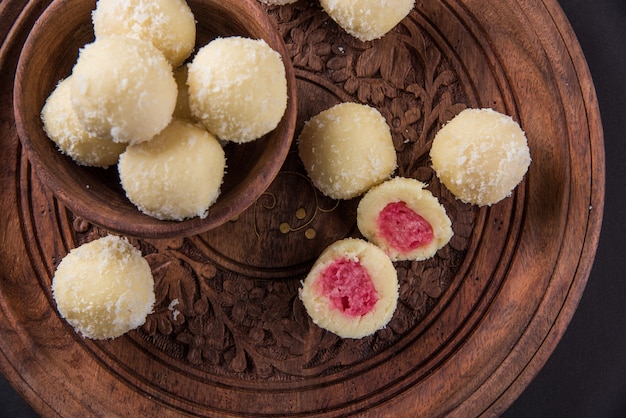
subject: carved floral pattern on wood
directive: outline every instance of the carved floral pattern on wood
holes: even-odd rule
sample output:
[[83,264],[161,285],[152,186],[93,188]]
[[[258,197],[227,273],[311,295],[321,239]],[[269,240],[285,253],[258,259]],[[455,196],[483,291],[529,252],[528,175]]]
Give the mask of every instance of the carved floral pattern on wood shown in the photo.
[[[173,240],[130,240],[142,251],[154,273],[157,299],[155,309],[141,328],[128,335],[150,350],[157,350],[167,356],[204,372],[220,376],[234,376],[251,380],[291,380],[332,375],[378,355],[398,342],[428,314],[450,285],[465,257],[478,211],[456,201],[438,182],[428,164],[428,149],[438,128],[468,104],[451,57],[447,57],[420,23],[416,10],[382,40],[363,43],[346,34],[313,2],[301,1],[291,5],[268,8],[268,13],[277,22],[297,71],[299,81],[317,86],[320,94],[328,94],[375,106],[385,116],[391,128],[399,162],[398,175],[416,178],[429,184],[429,188],[445,206],[452,221],[455,234],[449,245],[429,261],[396,263],[400,281],[400,298],[395,316],[385,329],[361,340],[343,340],[313,325],[298,298],[298,288],[316,254],[293,263],[306,268],[274,266],[278,279],[267,272],[256,274],[254,264],[240,268],[224,264],[210,238],[203,235]],[[333,202],[309,187],[294,199],[292,193],[276,186],[260,199],[258,203],[225,227],[244,235],[250,248],[261,241],[280,246],[281,240],[301,240],[323,248],[328,241],[351,235],[357,236],[354,202]],[[68,213],[70,227],[53,238],[57,242],[71,242],[76,246],[108,233]],[[304,173],[294,150],[276,182],[303,182]],[[339,231],[336,237],[322,229],[331,222],[346,222],[345,228],[325,228]],[[51,273],[59,260],[48,260]],[[30,176],[24,174],[21,181],[30,181]]]

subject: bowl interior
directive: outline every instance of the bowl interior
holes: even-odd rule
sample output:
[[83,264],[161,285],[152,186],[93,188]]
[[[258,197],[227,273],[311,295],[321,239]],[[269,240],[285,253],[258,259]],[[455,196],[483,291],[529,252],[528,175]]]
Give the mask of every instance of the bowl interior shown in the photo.
[[226,144],[227,170],[219,199],[210,209],[206,219],[194,218],[178,222],[161,221],[143,214],[127,199],[120,185],[116,166],[108,169],[81,167],[59,152],[43,130],[40,115],[43,104],[58,82],[69,75],[77,59],[79,49],[94,40],[91,13],[95,6],[95,1],[56,0],[52,2],[36,23],[28,38],[19,60],[14,88],[15,118],[19,136],[25,151],[39,178],[67,208],[95,224],[115,232],[131,236],[147,238],[172,238],[200,233],[221,225],[244,211],[264,192],[276,176],[286,157],[293,139],[296,120],[296,91],[294,70],[281,37],[270,19],[254,0],[187,0],[197,20],[197,37],[196,50],[218,36],[244,36],[263,40],[281,54],[286,69],[289,98],[285,115],[277,128],[261,139],[245,144]]

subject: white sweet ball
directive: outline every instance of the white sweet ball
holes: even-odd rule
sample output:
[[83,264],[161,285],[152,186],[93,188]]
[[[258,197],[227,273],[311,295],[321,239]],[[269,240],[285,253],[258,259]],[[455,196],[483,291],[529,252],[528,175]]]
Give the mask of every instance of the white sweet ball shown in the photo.
[[380,38],[393,28],[410,13],[414,6],[414,0],[354,0],[350,1],[342,0],[320,0],[320,4],[332,19],[347,32],[357,38],[364,41],[368,41]]
[[315,186],[326,195],[335,199],[351,199],[361,194],[390,177],[398,164],[390,129],[384,117],[373,107],[355,103],[341,103],[322,112],[307,121],[298,139],[299,154],[309,177]]
[[87,338],[96,339],[107,339],[117,337],[144,324],[148,314],[152,312],[155,301],[154,282],[149,264],[142,256],[140,251],[133,247],[126,239],[115,236],[107,236],[90,242],[72,250],[65,256],[56,269],[52,283],[52,291],[60,315],[80,333]]
[[481,206],[495,204],[510,195],[515,187],[521,182],[529,167],[531,160],[527,139],[519,124],[510,117],[490,109],[465,109],[444,126],[435,136],[430,153],[433,168],[444,185],[461,201]]
[[215,137],[198,126],[186,121],[174,120],[169,126],[150,141],[130,146],[120,157],[118,169],[122,186],[130,200],[144,213],[162,220],[180,220],[198,216],[202,218],[207,217],[209,208],[218,198],[225,171],[225,153]]
[[334,333],[343,338],[361,338],[369,335],[386,326],[393,316],[397,305],[399,287],[396,269],[387,255],[375,245],[359,239],[347,238],[331,244],[319,257],[303,282],[299,294],[307,312],[315,324]]
[[116,35],[135,38],[151,42],[157,48],[161,50],[174,69],[184,62],[191,54],[195,45],[196,35],[196,27],[194,15],[185,0],[99,0],[92,15],[92,19],[96,38],[107,36]]
[[192,114],[211,132],[223,140],[242,143],[257,139],[275,129],[285,113],[287,104],[287,85],[285,68],[279,53],[275,51],[263,40],[257,40],[241,37],[216,38],[200,49],[189,66],[188,73],[189,99]]
[[369,190],[360,201],[357,210],[357,225],[364,237],[381,248],[393,261],[408,260],[415,260],[420,261],[433,257],[437,251],[448,243],[453,235],[451,223],[444,208],[430,191],[425,189],[426,185],[420,181],[410,178],[396,177]]
[[149,140],[169,124],[177,100],[177,87],[169,64],[161,52],[148,42],[130,38],[112,36],[99,39],[81,49],[71,77],[71,100],[78,119],[84,128],[93,135],[111,139],[116,142],[137,143]]
[[57,85],[44,104],[41,115],[44,130],[50,139],[55,142],[61,152],[72,158],[77,164],[87,166],[106,167],[117,164],[119,156],[126,148],[126,143],[116,143],[109,139],[103,139],[86,131],[78,121],[71,102],[71,91],[70,77],[63,80]]

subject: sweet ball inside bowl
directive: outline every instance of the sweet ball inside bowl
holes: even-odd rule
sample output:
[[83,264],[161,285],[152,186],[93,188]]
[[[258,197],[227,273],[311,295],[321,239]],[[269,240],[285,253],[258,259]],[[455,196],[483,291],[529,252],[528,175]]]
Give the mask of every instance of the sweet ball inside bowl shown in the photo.
[[[120,180],[117,164],[111,164],[110,154],[106,164],[78,161],[68,152],[62,152],[46,131],[42,119],[42,111],[48,99],[62,80],[70,78],[82,50],[96,41],[92,17],[97,1],[76,2],[71,0],[54,0],[44,11],[33,27],[20,56],[14,84],[14,109],[17,130],[24,150],[38,178],[69,210],[93,223],[111,231],[140,238],[173,238],[201,233],[217,227],[234,218],[254,203],[264,192],[278,173],[289,151],[293,139],[296,121],[296,86],[294,70],[282,38],[274,24],[256,0],[189,0],[181,3],[187,5],[193,14],[196,28],[195,46],[183,66],[192,62],[196,53],[215,39],[233,37],[262,40],[279,55],[284,65],[287,97],[284,114],[275,128],[254,140],[243,143],[222,140],[226,166],[218,197],[204,214],[176,220],[163,220],[143,212],[127,195]],[[132,137],[129,141],[132,146],[139,146],[145,139]],[[170,106],[174,118],[181,118],[178,107]],[[172,67],[172,80],[176,80],[175,74],[179,68]],[[119,135],[118,142],[128,140],[123,135]],[[75,90],[84,93],[83,88],[74,86]],[[116,134],[118,128],[111,128],[107,130]],[[130,112],[122,112],[123,117]],[[164,100],[170,100],[171,94]]]

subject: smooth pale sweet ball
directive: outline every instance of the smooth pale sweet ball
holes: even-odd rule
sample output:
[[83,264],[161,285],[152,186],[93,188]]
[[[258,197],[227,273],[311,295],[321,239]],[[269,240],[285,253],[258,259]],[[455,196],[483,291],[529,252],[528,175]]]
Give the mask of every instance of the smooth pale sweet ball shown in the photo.
[[298,139],[299,155],[312,182],[323,194],[336,199],[350,199],[360,195],[372,187],[389,178],[397,166],[397,158],[389,126],[379,111],[369,106],[355,103],[341,103],[322,112],[307,121]]
[[152,312],[155,301],[154,282],[149,264],[142,256],[140,251],[133,247],[126,239],[115,236],[107,236],[82,245],[72,250],[65,256],[56,269],[52,283],[52,292],[60,315],[80,333],[87,338],[96,339],[107,339],[117,337],[144,324],[148,314]]
[[494,204],[509,196],[517,185],[521,182],[529,167],[531,160],[527,139],[519,124],[510,117],[490,109],[465,109],[444,126],[435,136],[430,153],[433,168],[441,181],[457,198],[464,202],[481,206]]
[[366,239],[380,247],[393,261],[410,260],[420,261],[433,257],[439,249],[445,246],[453,236],[450,220],[445,209],[431,192],[425,189],[426,185],[418,180],[408,178],[396,177],[381,184],[369,190],[360,201],[357,210],[357,224],[360,231]]
[[299,294],[307,312],[315,324],[343,338],[361,338],[369,335],[386,326],[393,316],[397,305],[399,287],[396,269],[387,255],[379,247],[360,239],[348,238],[332,243],[319,257],[303,282]]
[[71,77],[71,100],[78,119],[85,129],[92,134],[118,142],[137,143],[149,140],[166,127],[170,122],[177,98],[177,87],[170,65],[161,52],[148,42],[135,39],[111,36],[99,39],[81,49]]
[[342,0],[320,0],[320,3],[328,15],[340,26],[347,32],[358,39],[365,41],[369,41],[380,38],[392,29],[410,13],[414,6],[414,0],[354,0],[350,1]]
[[118,167],[121,183],[130,201],[144,213],[162,220],[181,220],[197,216],[204,219],[208,214],[209,208],[218,198],[225,171],[225,153],[215,137],[200,127],[187,121],[174,120],[168,127],[150,141],[130,146],[120,157]]
[[184,0],[99,0],[92,15],[92,19],[96,38],[107,36],[116,35],[135,38],[151,42],[157,48],[162,51],[166,58],[171,64],[174,69],[184,62],[191,54],[194,48],[196,39],[196,25],[194,16],[190,8]]
[[257,40],[241,37],[216,38],[200,49],[189,66],[188,73],[189,98],[192,114],[211,132],[223,140],[239,143],[245,143],[259,138],[275,129],[285,113],[287,104],[287,85],[285,68],[279,53],[275,51],[263,40]]
[[71,102],[71,86],[70,77],[61,81],[55,88],[46,101],[42,110],[41,115],[44,130],[48,136],[58,147],[60,151],[73,159],[77,164],[86,166],[105,167],[117,164],[119,156],[126,148],[126,143],[116,143],[109,139],[103,139],[95,135],[88,133],[78,121]]

